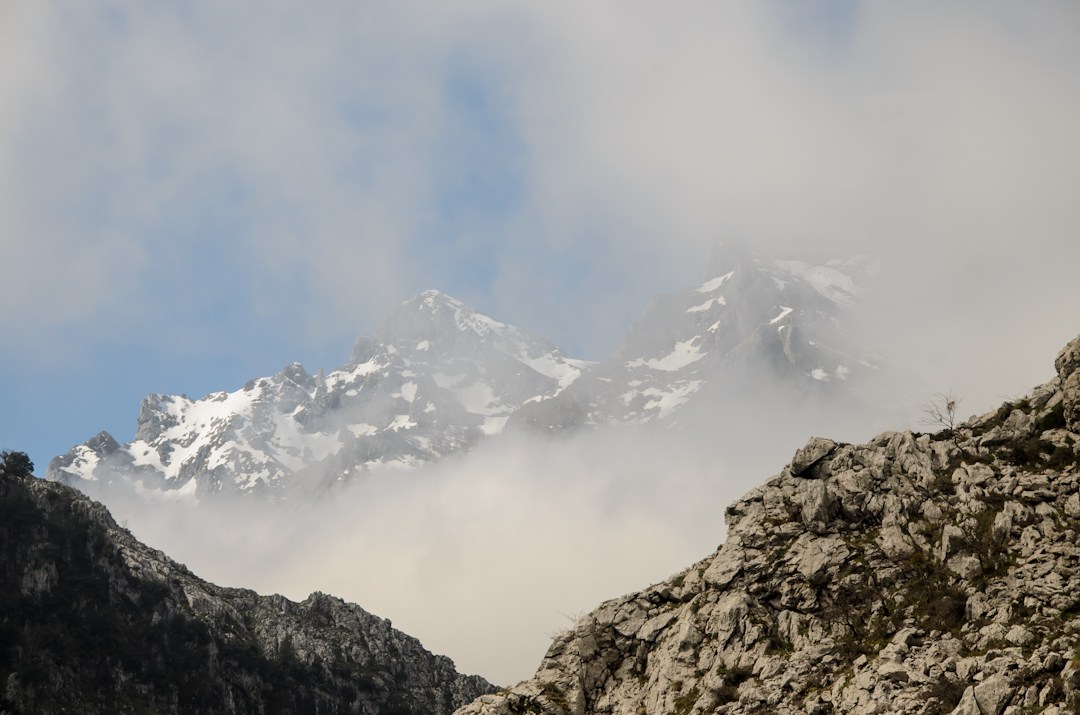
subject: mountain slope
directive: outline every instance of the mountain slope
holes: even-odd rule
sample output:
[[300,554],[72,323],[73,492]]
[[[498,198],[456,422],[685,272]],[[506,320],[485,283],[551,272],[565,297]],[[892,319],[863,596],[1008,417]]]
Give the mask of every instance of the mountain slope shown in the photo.
[[847,400],[837,413],[854,413],[864,403],[876,404],[868,387],[878,376],[878,359],[852,336],[851,304],[872,271],[865,260],[836,261],[820,266],[761,258],[733,244],[724,244],[704,282],[681,293],[657,298],[628,332],[609,360],[595,364],[572,358],[548,342],[493,319],[438,291],[423,292],[394,309],[374,336],[359,338],[348,366],[311,376],[299,363],[231,392],[217,392],[196,400],[180,395],[149,395],[142,403],[135,440],[122,445],[105,432],[51,461],[45,476],[109,500],[111,490],[197,499],[232,493],[277,501],[317,493],[371,471],[415,467],[465,450],[508,426],[550,432],[599,425],[711,421],[718,412],[748,396],[756,407],[791,404],[793,400]]
[[206,583],[119,527],[103,507],[67,487],[29,477],[0,476],[0,712],[159,713],[446,713],[493,688],[480,678],[457,674],[450,659],[428,653],[417,640],[393,629],[389,622],[341,600],[317,592],[301,603]]
[[971,715],[1034,712],[1055,715],[1080,709],[1080,344],[1078,337],[1057,356],[1057,378],[993,412],[937,434],[885,433],[860,446],[815,438],[797,452],[788,468],[726,509],[728,541],[714,554],[667,581],[605,603],[555,639],[533,679],[464,707],[457,715],[526,713],[637,715],[641,713],[949,713]]
[[847,332],[851,305],[871,269],[866,260],[836,261],[822,266],[760,258],[737,245],[726,244],[716,257],[705,281],[682,292],[656,298],[616,348],[615,353],[562,392],[530,401],[511,418],[511,423],[551,431],[589,425],[670,420],[691,405],[720,400],[763,383],[780,389],[787,395],[852,393],[877,367],[877,358]]
[[334,481],[347,480],[371,469],[414,466],[468,448],[484,435],[500,431],[509,415],[528,399],[556,394],[576,379],[588,363],[570,358],[548,342],[488,317],[437,291],[426,291],[394,309],[374,338],[360,337],[348,365],[327,374],[310,375],[297,363],[275,375],[250,381],[239,391],[213,393],[195,401],[184,396],[150,395],[142,403],[135,440],[123,446],[105,432],[52,461],[45,476],[97,494],[111,486],[199,497],[224,493],[251,494],[273,499],[292,493],[318,492]]

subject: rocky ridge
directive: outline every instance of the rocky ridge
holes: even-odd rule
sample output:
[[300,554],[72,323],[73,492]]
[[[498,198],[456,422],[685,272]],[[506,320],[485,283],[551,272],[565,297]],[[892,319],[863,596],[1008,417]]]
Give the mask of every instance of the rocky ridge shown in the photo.
[[203,498],[223,494],[252,495],[272,500],[324,491],[335,482],[346,481],[371,470],[413,467],[470,448],[480,437],[500,431],[511,413],[528,399],[554,395],[574,381],[590,363],[571,358],[550,343],[484,315],[438,291],[423,292],[393,310],[374,337],[359,337],[348,365],[327,374],[310,375],[298,362],[269,377],[252,380],[237,391],[213,393],[197,400],[185,396],[152,394],[143,399],[134,441],[122,445],[104,431],[49,463],[45,478],[74,486],[103,499],[111,488]]
[[775,391],[777,404],[790,404],[793,398],[864,395],[879,360],[845,330],[852,304],[873,268],[864,260],[835,261],[822,265],[764,259],[732,244],[723,244],[701,284],[655,300],[627,334],[610,359],[597,364],[571,358],[549,342],[491,318],[438,291],[422,292],[392,311],[373,337],[360,337],[347,366],[311,375],[297,362],[273,376],[251,380],[240,389],[192,399],[182,395],[149,394],[142,402],[135,439],[123,445],[105,431],[50,461],[45,478],[66,483],[111,503],[114,491],[195,499],[228,495],[252,496],[273,501],[324,493],[334,486],[371,472],[416,467],[469,449],[481,439],[515,427],[551,432],[613,423],[671,426],[695,411],[713,416],[736,389],[751,393],[759,405],[766,389]]
[[555,638],[533,679],[464,707],[457,715],[567,714],[832,713],[952,713],[956,715],[1063,714],[1080,710],[1080,344],[1079,337],[1062,350],[1055,363],[1058,377],[994,411],[932,435],[890,431],[858,446],[815,437],[796,453],[787,468],[727,508],[728,538],[716,553],[662,583],[605,603]]
[[526,402],[510,421],[549,432],[589,425],[657,423],[677,420],[696,404],[722,402],[740,390],[757,393],[763,388],[782,386],[783,401],[801,395],[853,396],[879,368],[880,359],[852,335],[849,317],[858,296],[875,269],[869,260],[860,258],[817,265],[764,258],[734,244],[723,244],[701,283],[676,293],[657,297],[623,338],[610,359],[597,364],[564,390]]
[[299,604],[280,596],[261,596],[249,590],[220,587],[202,580],[117,525],[104,507],[66,486],[26,476],[0,475],[0,713],[40,712],[117,713],[264,713],[293,712],[443,715],[493,689],[483,678],[458,674],[449,658],[428,653],[417,640],[392,628],[391,623],[342,600],[316,592]]

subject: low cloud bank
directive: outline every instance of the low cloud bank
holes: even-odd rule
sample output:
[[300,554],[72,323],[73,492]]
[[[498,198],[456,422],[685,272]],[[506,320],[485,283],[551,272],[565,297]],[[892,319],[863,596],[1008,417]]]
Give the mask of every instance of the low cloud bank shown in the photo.
[[202,504],[128,502],[116,495],[101,495],[136,534],[212,581],[300,598],[317,589],[354,601],[420,639],[431,650],[452,656],[459,668],[507,685],[532,674],[553,634],[604,600],[665,578],[712,552],[725,538],[725,506],[779,470],[812,432],[863,440],[875,426],[844,406],[826,410],[818,403],[780,402],[763,393],[688,418],[681,429],[605,428],[557,438],[528,434],[506,434],[481,444],[475,451],[419,470],[376,473],[320,502],[268,505],[241,499],[212,501]]

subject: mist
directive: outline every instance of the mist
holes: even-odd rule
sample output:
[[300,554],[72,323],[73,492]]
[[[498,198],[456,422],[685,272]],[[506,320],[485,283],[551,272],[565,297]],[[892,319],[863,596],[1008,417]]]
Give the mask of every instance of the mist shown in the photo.
[[215,583],[283,594],[298,601],[317,589],[353,601],[417,638],[431,651],[451,656],[459,669],[507,686],[533,673],[553,635],[601,602],[667,578],[712,553],[725,539],[724,510],[729,504],[779,471],[811,434],[864,441],[895,418],[884,409],[877,415],[849,400],[800,399],[785,387],[762,385],[686,410],[675,422],[593,428],[562,436],[510,431],[482,441],[473,451],[413,470],[375,470],[320,499],[304,498],[276,503],[225,494],[199,503],[161,497],[146,499],[117,491],[93,491],[134,534]]
[[472,3],[468,9],[333,3],[322,12],[256,3],[193,2],[179,8],[120,1],[106,8],[21,2],[0,8],[0,261],[6,267],[0,330],[14,338],[0,357],[1,433],[40,463],[106,427],[125,442],[142,394],[229,389],[295,360],[328,367],[343,360],[349,343],[404,297],[436,287],[587,359],[604,359],[652,295],[691,286],[714,241],[735,237],[765,255],[816,261],[869,253],[882,269],[860,304],[859,333],[905,376],[859,406],[798,406],[747,395],[667,433],[600,430],[556,441],[509,435],[482,443],[473,453],[413,472],[374,475],[325,503],[296,505],[145,503],[110,494],[108,503],[136,534],[214,581],[301,597],[318,588],[355,601],[455,659],[459,667],[508,684],[534,669],[552,632],[606,597],[656,581],[706,555],[723,540],[723,506],[775,472],[812,433],[857,441],[880,429],[916,426],[917,406],[935,391],[955,391],[963,414],[983,412],[1051,377],[1053,355],[1080,330],[1080,200],[1080,5],[1070,2],[972,2],[679,4]]

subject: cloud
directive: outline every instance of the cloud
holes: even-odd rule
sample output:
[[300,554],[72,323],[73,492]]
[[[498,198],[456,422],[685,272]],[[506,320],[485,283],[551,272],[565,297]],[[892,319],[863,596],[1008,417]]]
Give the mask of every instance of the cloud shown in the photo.
[[[75,354],[88,342],[150,341],[179,354],[270,332],[300,347],[350,335],[411,292],[432,286],[460,293],[496,318],[527,327],[590,357],[602,358],[654,293],[692,282],[710,242],[735,236],[768,253],[817,259],[854,253],[879,254],[884,270],[862,313],[885,354],[939,390],[954,389],[974,411],[1051,375],[1050,356],[1076,332],[1080,162],[1080,15],[1075,3],[833,3],[816,16],[803,3],[470,5],[470,9],[340,3],[316,13],[282,4],[202,2],[173,7],[118,1],[104,6],[8,4],[0,13],[0,260],[6,279],[0,329],[25,334],[28,355]],[[689,563],[718,541],[721,505],[773,469],[712,453],[688,435],[686,445],[644,453],[601,438],[554,447],[511,443],[425,473],[370,485],[336,503],[325,523],[300,514],[289,529],[256,513],[248,520],[153,521],[153,511],[129,514],[137,529],[207,575],[299,597],[319,587],[353,599],[458,657],[460,666],[503,680],[540,655],[547,635],[571,613]],[[749,442],[777,467],[791,440]],[[483,659],[513,650],[504,675]],[[225,542],[224,568],[207,558]]]
[[526,677],[537,665],[552,635],[602,600],[665,578],[677,569],[707,555],[723,538],[722,508],[751,481],[689,444],[654,439],[647,448],[634,448],[631,434],[605,433],[556,442],[510,439],[489,442],[474,454],[419,471],[378,475],[328,501],[291,507],[219,502],[191,508],[170,504],[124,504],[118,497],[109,500],[114,512],[139,536],[213,581],[301,598],[317,588],[352,600],[420,639],[428,649],[452,656],[459,668],[507,685]]
[[[229,336],[246,323],[266,332],[284,321],[307,341],[337,340],[368,326],[393,303],[422,288],[440,287],[594,358],[603,357],[651,295],[694,278],[699,258],[718,237],[739,237],[769,252],[818,258],[861,251],[887,257],[882,304],[902,303],[912,310],[883,317],[907,336],[933,317],[935,300],[909,288],[913,281],[958,285],[959,308],[971,313],[1019,313],[995,286],[1013,279],[1037,280],[1053,305],[1075,297],[1063,268],[1077,257],[1075,200],[1080,133],[1070,120],[1080,106],[1074,6],[1061,2],[1020,9],[1006,3],[833,4],[815,13],[796,3],[661,7],[644,4],[506,6],[482,2],[466,10],[343,4],[310,14],[292,8],[198,3],[180,9],[119,2],[108,7],[9,9],[11,67],[0,87],[4,94],[3,259],[27,267],[17,285],[40,296],[22,311],[5,311],[4,325],[49,332],[109,316],[187,325],[181,346]],[[1045,326],[1022,331],[1027,339],[1056,344]]]
[[823,414],[821,401],[795,402],[790,391],[756,389],[700,416],[683,415],[682,429],[621,427],[591,430],[560,438],[509,432],[481,443],[476,450],[415,470],[377,472],[321,499],[273,504],[223,497],[197,505],[165,499],[150,502],[126,499],[121,491],[95,494],[139,537],[213,582],[301,599],[316,589],[342,596],[385,618],[435,651],[451,656],[461,671],[478,673],[499,684],[512,684],[534,671],[554,634],[604,600],[657,582],[709,555],[725,539],[724,507],[783,467],[790,455],[815,431],[839,438],[865,440],[881,427],[880,419],[847,403]]
[[552,225],[603,212],[620,215],[618,243],[594,240],[602,255],[619,252],[651,276],[684,275],[717,237],[738,237],[768,253],[813,258],[868,252],[884,258],[882,276],[866,312],[886,354],[937,381],[959,382],[982,399],[1005,379],[1019,390],[1050,374],[1044,357],[1077,331],[1072,309],[1080,298],[1072,267],[1080,260],[1080,208],[1073,197],[1080,157],[1080,132],[1071,120],[1080,108],[1079,50],[1072,40],[1080,22],[1075,4],[1057,3],[1022,9],[1005,3],[846,4],[819,22],[809,22],[798,3],[762,3],[737,6],[679,8],[622,4],[616,13],[594,6],[593,15],[551,3],[534,12],[551,61],[518,87],[523,134],[534,148],[532,209]]
[[402,283],[423,286],[434,277],[431,265],[407,266],[438,196],[439,140],[448,110],[441,64],[460,47],[459,17],[413,14],[430,22],[406,20],[406,10],[342,4],[326,15],[290,9],[196,4],[179,8],[117,3],[109,7],[51,7],[36,12],[9,10],[20,15],[5,26],[43,41],[13,45],[20,69],[3,83],[5,167],[2,199],[9,219],[2,245],[5,263],[28,267],[18,287],[41,295],[21,311],[4,311],[4,324],[47,333],[109,312],[114,319],[162,319],[206,331],[209,325],[193,325],[192,312],[208,324],[218,306],[241,304],[237,318],[267,326],[298,313],[307,334],[354,332],[357,317],[376,315],[401,297]]

